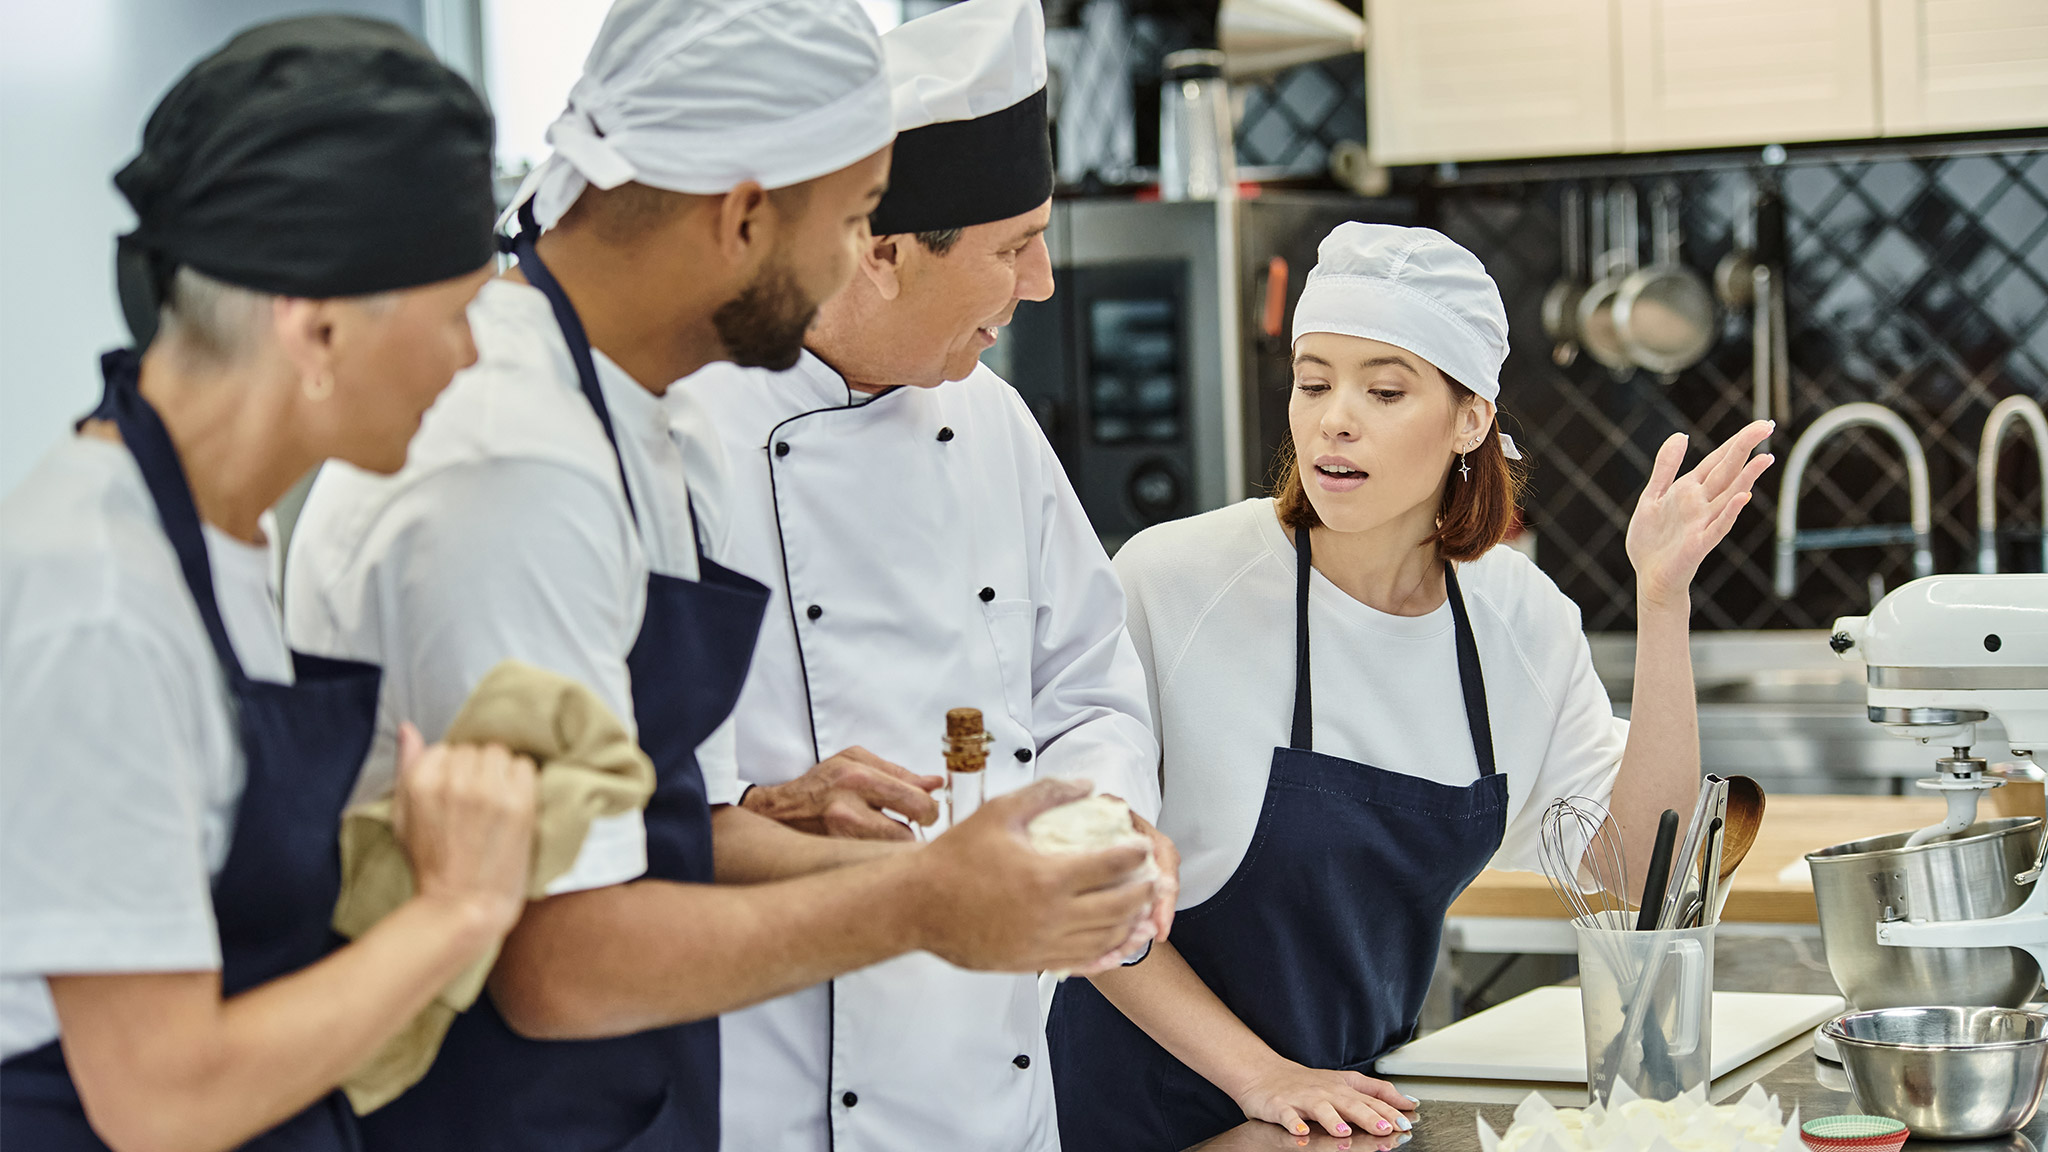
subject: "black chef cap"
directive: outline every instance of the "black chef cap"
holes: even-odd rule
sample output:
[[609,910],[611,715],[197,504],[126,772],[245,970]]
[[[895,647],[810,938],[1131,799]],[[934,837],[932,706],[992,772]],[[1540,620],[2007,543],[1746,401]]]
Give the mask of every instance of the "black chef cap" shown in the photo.
[[433,283],[482,268],[493,256],[492,119],[475,91],[410,34],[384,21],[326,14],[276,21],[244,31],[184,75],[157,106],[144,128],[141,151],[113,180],[139,217],[138,227],[117,241],[117,279],[122,307],[139,349],[151,340],[170,277],[179,265],[251,291],[310,298],[354,296]]

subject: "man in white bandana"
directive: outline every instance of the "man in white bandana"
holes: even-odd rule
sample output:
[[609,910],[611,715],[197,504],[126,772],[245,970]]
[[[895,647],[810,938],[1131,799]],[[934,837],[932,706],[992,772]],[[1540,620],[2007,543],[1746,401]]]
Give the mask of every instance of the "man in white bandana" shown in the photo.
[[[1143,671],[1125,631],[1120,586],[1050,447],[1015,391],[977,361],[1021,299],[1045,299],[1054,289],[1044,241],[1053,178],[1045,114],[1043,24],[1037,0],[965,0],[885,34],[899,132],[891,180],[851,284],[822,306],[797,366],[785,373],[717,364],[679,385],[710,425],[684,431],[716,442],[730,471],[725,564],[770,575],[774,601],[735,718],[746,806],[790,823],[853,835],[911,837],[888,811],[925,822],[949,708],[980,708],[993,741],[982,791],[995,798],[1047,777],[1085,777],[1150,819],[1160,804]],[[1037,1152],[1059,1147],[1035,981],[1031,977],[969,972],[919,953],[729,1016],[724,1020],[726,1152],[897,1152],[912,1149]],[[950,810],[957,822],[970,798],[954,794]],[[1160,840],[1162,862],[1172,875],[1172,847]]]
[[718,1014],[921,947],[978,968],[1092,967],[1136,936],[1154,893],[1122,879],[1143,853],[1104,853],[1076,865],[1031,853],[1020,833],[1028,816],[1086,789],[1042,788],[918,850],[802,835],[740,808],[727,715],[739,691],[767,596],[761,585],[708,559],[724,532],[716,504],[685,486],[687,444],[670,432],[684,398],[668,384],[714,360],[787,367],[819,302],[845,284],[886,177],[893,131],[878,39],[855,0],[623,0],[611,11],[551,138],[556,150],[519,199],[518,268],[483,288],[470,312],[478,356],[426,416],[405,469],[391,478],[331,467],[315,482],[292,543],[287,580],[288,630],[300,649],[383,665],[378,741],[356,789],[361,798],[390,789],[394,731],[405,720],[437,739],[476,682],[501,659],[516,658],[580,679],[630,724],[657,767],[657,788],[644,813],[595,824],[572,870],[527,910],[494,968],[489,995],[457,1020],[424,1080],[362,1122],[367,1147],[380,1149],[712,1152],[718,1145]]

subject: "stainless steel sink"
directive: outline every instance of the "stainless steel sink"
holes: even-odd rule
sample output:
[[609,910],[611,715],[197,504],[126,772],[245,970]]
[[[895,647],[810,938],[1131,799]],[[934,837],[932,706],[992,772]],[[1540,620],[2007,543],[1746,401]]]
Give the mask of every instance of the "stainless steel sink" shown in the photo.
[[[1755,777],[1769,793],[1912,794],[1912,780],[1931,774],[1934,759],[1947,751],[1888,734],[1866,718],[1863,664],[1836,658],[1822,630],[1696,633],[1692,645],[1704,770]],[[1634,633],[1599,633],[1590,635],[1595,667],[1620,714],[1626,717],[1633,688]],[[1993,722],[1980,725],[1977,753],[1995,761],[2009,756],[2001,728]]]
[[1816,706],[1837,711],[1844,709],[1860,712],[1865,695],[1861,678],[1845,679],[1830,672],[1779,669],[1760,672],[1753,677],[1696,686],[1697,701],[1702,705],[1777,705]]

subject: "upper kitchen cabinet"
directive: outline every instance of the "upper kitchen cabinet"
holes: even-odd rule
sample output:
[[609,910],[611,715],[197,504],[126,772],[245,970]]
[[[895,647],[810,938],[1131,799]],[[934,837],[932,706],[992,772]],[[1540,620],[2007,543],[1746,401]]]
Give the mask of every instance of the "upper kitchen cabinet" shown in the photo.
[[2043,0],[1878,0],[1882,70],[1882,128],[1887,136],[2028,127],[2048,124],[2048,3]]
[[[1638,151],[1868,137],[1879,132],[1872,0],[1617,0],[1622,150]],[[1947,7],[1943,0],[1905,0],[1914,6]],[[2042,7],[2044,0],[2014,0]]]
[[1616,151],[1620,142],[1615,80],[1615,28],[1610,0],[1368,0],[1366,7],[1371,39],[1368,74],[1369,141],[1375,162],[1389,165]]

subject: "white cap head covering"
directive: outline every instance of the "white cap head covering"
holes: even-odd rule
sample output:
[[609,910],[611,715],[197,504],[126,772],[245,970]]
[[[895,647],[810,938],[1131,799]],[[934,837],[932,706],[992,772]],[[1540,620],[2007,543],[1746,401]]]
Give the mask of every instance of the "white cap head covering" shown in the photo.
[[893,136],[890,94],[878,34],[857,0],[617,0],[599,33],[561,116],[547,130],[554,153],[527,178],[513,205],[532,197],[536,221],[543,229],[557,222],[588,184],[608,190],[630,181],[678,192],[713,196],[751,179],[772,190],[831,173],[886,146]]
[[1043,13],[1038,0],[965,0],[901,24],[882,37],[891,85],[896,131],[905,132],[932,124],[978,118],[1007,108],[1046,87],[1048,74]]
[[[1508,351],[1508,324],[1500,291],[1477,257],[1439,232],[1426,228],[1347,222],[1334,229],[1319,245],[1317,265],[1309,272],[1294,314],[1292,339],[1313,332],[1329,332],[1380,341],[1413,352],[1468,389],[1491,402],[1497,400],[1500,389],[1499,373]],[[1521,458],[1512,440],[1502,432],[1502,447],[1511,460]]]
[[896,27],[883,36],[898,136],[887,193],[871,219],[877,235],[944,230],[1005,219],[1038,207],[1053,193],[1053,176],[1045,92],[1048,74],[1041,0],[962,0]]

